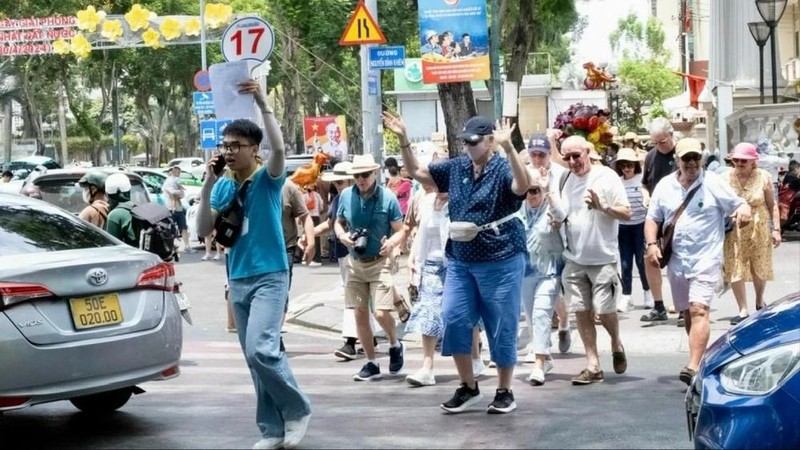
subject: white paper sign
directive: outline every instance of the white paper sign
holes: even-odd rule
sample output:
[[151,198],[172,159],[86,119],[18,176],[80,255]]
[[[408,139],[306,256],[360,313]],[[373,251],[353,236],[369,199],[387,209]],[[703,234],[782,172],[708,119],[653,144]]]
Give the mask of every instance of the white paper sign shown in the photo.
[[252,94],[239,94],[238,89],[238,84],[251,79],[251,70],[261,63],[255,61],[242,60],[233,62],[213,64],[209,68],[216,120],[233,119],[248,119],[255,122],[257,116],[255,102]]

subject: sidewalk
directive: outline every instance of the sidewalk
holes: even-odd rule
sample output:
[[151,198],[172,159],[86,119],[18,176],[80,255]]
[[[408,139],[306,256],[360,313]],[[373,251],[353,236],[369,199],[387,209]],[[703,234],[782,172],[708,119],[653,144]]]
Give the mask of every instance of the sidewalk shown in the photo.
[[[683,352],[688,354],[688,338],[683,328],[676,327],[678,314],[670,314],[668,322],[660,322],[654,325],[638,320],[647,311],[642,308],[643,295],[638,276],[635,272],[632,296],[635,307],[628,312],[619,314],[620,333],[627,352],[649,354]],[[295,265],[296,274],[309,275],[335,288],[311,292],[291,298],[286,321],[292,324],[330,333],[335,336],[340,336],[344,293],[338,274],[338,268],[327,263],[322,269],[331,267],[336,270],[336,277],[330,276],[331,271],[327,270],[329,276],[312,272],[316,269]],[[800,262],[798,255],[799,242],[786,242],[773,255],[775,263],[775,280],[767,284],[766,301],[769,303],[787,294],[798,290],[798,269]],[[711,336],[709,345],[730,328],[729,320],[739,313],[730,289],[722,297],[713,299],[711,311]],[[408,276],[405,257],[400,260],[400,269],[395,277],[395,285],[403,295],[407,297]],[[572,337],[572,353],[584,353],[580,338],[575,328],[575,318],[571,313]],[[598,347],[601,352],[610,354],[610,340],[602,327],[598,326]],[[420,336],[412,334],[403,335],[403,324],[398,322],[399,333],[406,342],[419,344]],[[667,307],[671,307],[671,296],[668,282],[664,276],[664,292]],[[748,284],[748,300],[751,314],[755,313],[752,286]],[[780,261],[793,261],[793,264],[781,264]],[[556,340],[554,335],[553,340],[555,346]]]

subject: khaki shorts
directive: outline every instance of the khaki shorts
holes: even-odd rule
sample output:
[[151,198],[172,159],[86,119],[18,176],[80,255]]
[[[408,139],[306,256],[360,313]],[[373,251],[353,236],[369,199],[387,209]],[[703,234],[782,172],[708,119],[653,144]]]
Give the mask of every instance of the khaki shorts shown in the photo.
[[697,303],[709,307],[712,300],[721,275],[721,270],[720,266],[713,266],[691,278],[687,278],[682,275],[675,274],[668,270],[667,273],[670,284],[673,302],[677,311],[684,311],[690,309],[690,303]]
[[347,281],[345,287],[345,304],[347,308],[356,308],[372,310],[394,310],[393,276],[395,266],[393,257],[380,257],[375,260],[361,261],[349,255],[346,259],[347,275]]
[[608,314],[616,312],[616,296],[619,290],[619,277],[616,263],[603,265],[581,265],[570,261],[566,261],[562,276],[562,283],[566,292],[570,295],[572,309],[577,312],[581,312],[593,310],[597,314]]

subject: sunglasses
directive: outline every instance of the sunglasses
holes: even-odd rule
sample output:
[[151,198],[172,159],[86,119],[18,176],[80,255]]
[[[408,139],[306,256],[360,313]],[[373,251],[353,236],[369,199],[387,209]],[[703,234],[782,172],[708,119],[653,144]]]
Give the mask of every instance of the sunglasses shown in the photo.
[[680,157],[682,158],[679,158],[684,162],[700,161],[702,156],[696,153],[691,153]]
[[359,179],[357,178],[362,178],[366,179],[370,177],[372,174],[372,172],[365,172],[363,173],[359,173],[353,174],[354,178]]
[[745,164],[750,160],[744,159],[736,158],[732,158],[732,161],[736,164]]
[[478,145],[483,139],[483,137],[481,137],[476,140],[462,139],[461,140],[464,145],[468,145],[473,146]]
[[541,189],[537,187],[538,188],[531,188],[527,190],[527,194],[532,195],[538,195],[541,193]]
[[571,153],[567,154],[564,154],[563,157],[565,161],[569,161],[570,160],[575,161],[580,160],[583,155],[583,153]]
[[618,161],[616,164],[617,167],[621,169],[630,168],[634,168],[635,166],[635,164],[630,162],[624,162]]

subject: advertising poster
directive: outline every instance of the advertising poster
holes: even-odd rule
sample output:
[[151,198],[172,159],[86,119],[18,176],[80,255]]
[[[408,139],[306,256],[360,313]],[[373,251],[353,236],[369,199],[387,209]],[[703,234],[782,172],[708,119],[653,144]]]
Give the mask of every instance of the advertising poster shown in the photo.
[[341,160],[346,159],[348,152],[345,116],[342,115],[338,116],[305,117],[303,122],[305,151],[306,154],[312,154],[318,151],[322,151],[334,158],[337,158]]
[[490,79],[489,41],[487,23],[486,0],[419,0],[419,19],[423,83],[429,84],[476,81]]

